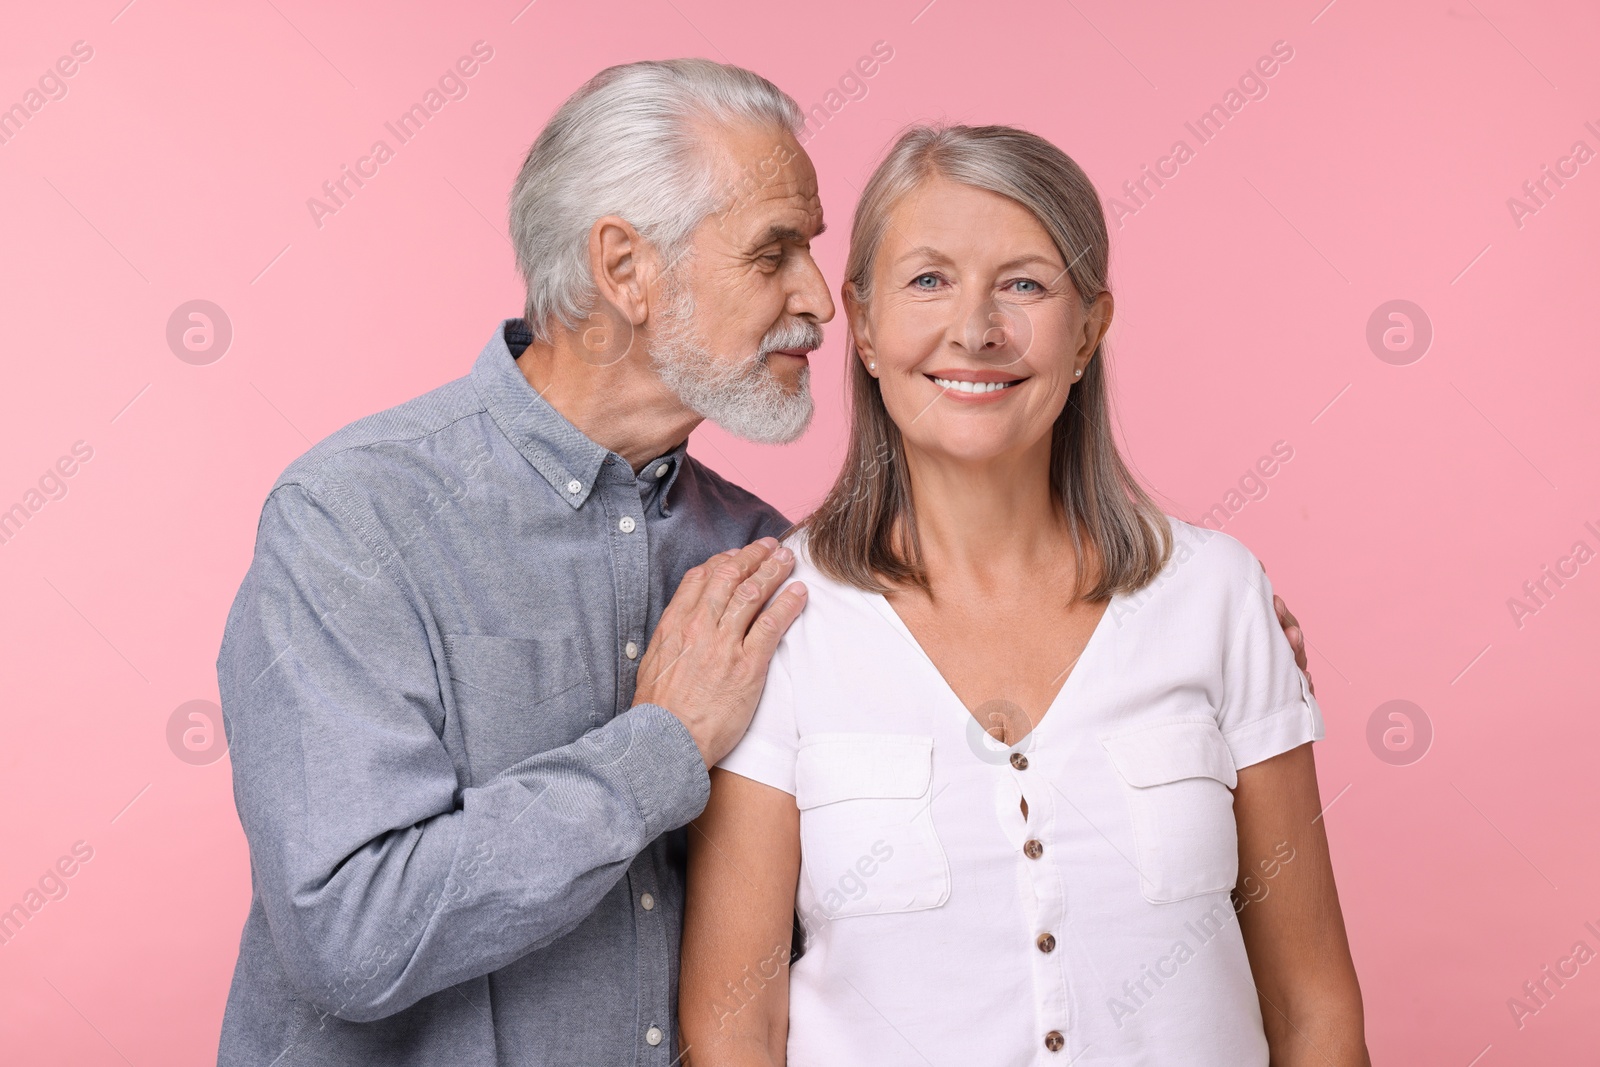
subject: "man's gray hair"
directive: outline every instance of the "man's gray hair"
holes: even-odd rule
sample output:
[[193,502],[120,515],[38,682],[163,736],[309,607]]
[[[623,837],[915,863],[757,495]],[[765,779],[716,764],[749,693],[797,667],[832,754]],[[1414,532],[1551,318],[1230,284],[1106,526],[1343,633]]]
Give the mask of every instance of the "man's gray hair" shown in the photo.
[[527,291],[525,316],[536,337],[547,341],[556,322],[575,330],[594,305],[595,295],[588,257],[589,232],[596,218],[614,214],[628,221],[671,263],[696,227],[728,198],[704,151],[704,123],[753,123],[795,133],[805,120],[796,102],[766,79],[746,69],[702,59],[686,58],[616,65],[599,72],[560,106],[529,150],[509,198],[510,235]]

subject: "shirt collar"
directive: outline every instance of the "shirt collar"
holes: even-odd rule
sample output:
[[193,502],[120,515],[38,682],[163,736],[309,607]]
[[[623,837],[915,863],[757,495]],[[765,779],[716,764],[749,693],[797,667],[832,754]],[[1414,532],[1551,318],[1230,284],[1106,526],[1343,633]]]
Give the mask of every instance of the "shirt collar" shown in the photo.
[[670,492],[687,459],[687,439],[671,451],[646,463],[637,476],[640,484],[641,497],[648,500],[648,494],[651,489],[655,492],[654,504],[663,516],[671,514],[668,502]]
[[[515,361],[532,341],[532,332],[523,318],[504,319],[476,360],[469,374],[486,408],[504,435],[572,508],[579,508],[591,493],[603,467],[608,462],[626,469],[625,460],[589,439],[532,387]],[[686,460],[687,440],[669,452],[648,462],[637,475],[642,496],[647,488],[656,488],[656,506],[663,515],[668,514],[667,497]],[[656,473],[664,463],[670,468],[664,475]]]
[[529,385],[515,359],[531,343],[532,334],[523,318],[504,319],[475,361],[470,375],[487,410],[505,436],[573,509],[581,505],[592,490],[608,451],[585,436]]

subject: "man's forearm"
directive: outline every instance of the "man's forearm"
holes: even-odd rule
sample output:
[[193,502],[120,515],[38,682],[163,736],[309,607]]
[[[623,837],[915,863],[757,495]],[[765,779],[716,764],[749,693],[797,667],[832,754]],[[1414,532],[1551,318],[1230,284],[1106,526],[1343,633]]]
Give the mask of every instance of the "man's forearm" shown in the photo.
[[[464,790],[461,808],[322,853],[294,843],[285,820],[262,817],[247,822],[257,863],[257,884],[284,967],[306,997],[331,1014],[357,1022],[386,1017],[429,994],[499,968],[563,936],[588,915],[656,835],[689,821],[703,806],[707,788],[704,764],[682,725],[661,708],[641,705],[569,746],[534,756],[480,787]],[[307,825],[335,822],[330,813],[311,813]]]

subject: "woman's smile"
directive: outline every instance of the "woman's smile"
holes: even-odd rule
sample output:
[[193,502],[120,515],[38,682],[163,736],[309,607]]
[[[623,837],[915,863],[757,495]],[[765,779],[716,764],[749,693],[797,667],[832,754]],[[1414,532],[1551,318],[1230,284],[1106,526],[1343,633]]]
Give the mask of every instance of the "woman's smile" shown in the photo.
[[1027,376],[1018,376],[995,371],[939,370],[923,374],[926,378],[942,389],[945,397],[954,401],[964,403],[991,403],[999,400],[1029,380]]

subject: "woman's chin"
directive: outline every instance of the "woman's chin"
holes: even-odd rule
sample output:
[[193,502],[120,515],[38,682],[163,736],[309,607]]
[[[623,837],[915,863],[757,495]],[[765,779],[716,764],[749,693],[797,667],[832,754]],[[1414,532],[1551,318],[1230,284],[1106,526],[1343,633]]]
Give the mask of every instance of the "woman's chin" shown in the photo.
[[1013,434],[981,433],[953,429],[947,433],[931,433],[907,442],[912,450],[925,454],[928,458],[950,463],[978,467],[1008,461],[1027,451],[1033,442]]

